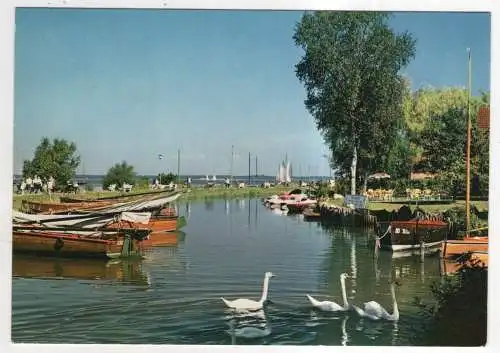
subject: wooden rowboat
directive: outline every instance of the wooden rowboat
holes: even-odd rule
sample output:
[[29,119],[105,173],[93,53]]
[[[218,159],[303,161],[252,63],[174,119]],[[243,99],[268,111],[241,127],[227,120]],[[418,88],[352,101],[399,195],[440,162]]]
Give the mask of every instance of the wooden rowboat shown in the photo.
[[19,227],[13,229],[13,252],[18,253],[30,253],[38,255],[44,255],[62,257],[70,257],[115,258],[135,256],[142,256],[142,249],[138,240],[134,239],[129,235],[122,236],[117,232],[66,231],[62,230],[47,230],[34,227]]
[[149,247],[170,246],[178,246],[178,234],[175,232],[151,232],[148,237],[148,238],[142,241],[141,244],[144,247]]
[[65,213],[80,210],[91,210],[94,208],[98,208],[112,205],[114,203],[111,201],[81,202],[71,202],[67,203],[57,202],[47,202],[27,200],[22,200],[22,207],[29,212],[33,213],[52,214],[61,213]]
[[453,258],[461,255],[468,252],[488,252],[488,237],[467,237],[460,240],[446,240],[442,242],[441,247],[441,256],[447,258]]
[[[150,218],[149,222],[145,225],[141,225],[141,228],[149,229],[152,232],[171,232],[179,229],[183,227],[186,223],[184,216],[155,216]],[[106,226],[106,229],[133,229],[137,227],[134,223],[127,221],[116,221]]]

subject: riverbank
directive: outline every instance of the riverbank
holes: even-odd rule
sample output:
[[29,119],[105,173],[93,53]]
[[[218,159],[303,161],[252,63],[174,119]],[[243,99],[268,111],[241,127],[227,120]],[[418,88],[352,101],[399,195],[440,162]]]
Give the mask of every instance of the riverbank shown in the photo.
[[[191,200],[211,198],[228,198],[251,197],[266,197],[288,191],[292,188],[290,187],[277,186],[268,188],[253,187],[247,188],[226,188],[220,186],[213,188],[196,187],[189,189],[182,189],[180,199],[187,200]],[[139,195],[152,190],[145,188],[141,189],[136,189],[132,192],[124,193],[118,191],[112,192],[108,191],[98,192],[87,191],[76,194],[60,193],[55,193],[49,196],[48,194],[35,194],[13,195],[13,209],[20,210],[23,200],[41,201],[48,202],[60,202],[60,197],[74,197],[80,199],[96,199],[104,197],[108,198],[122,195],[129,196]],[[157,191],[159,195],[167,191]]]
[[[194,187],[190,189],[181,189],[182,194],[180,199],[187,200],[193,200],[211,198],[227,198],[250,197],[265,197],[291,190],[295,186],[276,186],[268,188],[255,187],[243,188],[224,188],[222,185],[214,188]],[[132,196],[151,191],[149,188],[141,188],[128,193],[124,193],[117,191],[112,192],[108,191],[95,192],[89,191],[76,194],[56,193],[50,196],[47,194],[13,195],[13,208],[19,210],[23,200],[30,200],[59,202],[61,197],[76,197],[80,199],[96,199],[102,197],[111,197],[123,195]],[[438,204],[418,205],[419,208],[432,213],[443,212],[456,207],[465,208],[465,201],[459,200],[454,202],[445,204]],[[394,203],[372,202],[368,204],[368,209],[375,211],[379,210],[396,211],[406,203]],[[481,212],[488,212],[488,201],[474,201],[470,203],[473,205]],[[343,198],[336,200],[328,200],[327,204],[339,206],[343,206]],[[158,195],[166,191],[157,191]],[[417,206],[411,205],[412,209]]]

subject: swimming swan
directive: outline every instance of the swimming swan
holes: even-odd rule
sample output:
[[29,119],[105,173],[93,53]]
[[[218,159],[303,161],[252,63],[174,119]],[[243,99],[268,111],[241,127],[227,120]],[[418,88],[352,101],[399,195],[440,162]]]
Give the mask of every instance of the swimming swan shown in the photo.
[[343,306],[331,301],[319,301],[310,296],[311,295],[306,294],[306,296],[309,300],[313,306],[323,311],[345,311],[349,310],[349,306],[347,300],[346,290],[345,285],[345,279],[349,277],[345,272],[340,275],[340,279],[342,290]]
[[374,320],[384,319],[390,321],[395,321],[399,320],[399,312],[397,303],[395,295],[395,285],[401,285],[397,282],[391,282],[391,286],[390,286],[393,303],[393,313],[389,314],[378,302],[372,301],[364,303],[364,310],[352,304],[352,306],[359,316],[368,318]]
[[270,278],[275,277],[274,273],[268,272],[265,273],[262,296],[259,301],[256,301],[248,299],[238,299],[231,301],[227,300],[221,296],[221,298],[226,305],[231,308],[241,310],[257,310],[262,309],[264,303],[267,299],[269,282]]

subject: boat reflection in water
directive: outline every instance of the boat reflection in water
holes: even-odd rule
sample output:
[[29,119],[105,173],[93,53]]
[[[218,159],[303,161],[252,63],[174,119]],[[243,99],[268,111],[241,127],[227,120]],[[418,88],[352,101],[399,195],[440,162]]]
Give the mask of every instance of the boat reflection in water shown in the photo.
[[99,259],[80,259],[58,258],[39,257],[26,255],[13,255],[12,277],[51,279],[102,280],[125,284],[129,284],[143,286],[149,286],[150,282],[149,277],[142,267],[141,261],[137,260],[112,260],[108,261]]

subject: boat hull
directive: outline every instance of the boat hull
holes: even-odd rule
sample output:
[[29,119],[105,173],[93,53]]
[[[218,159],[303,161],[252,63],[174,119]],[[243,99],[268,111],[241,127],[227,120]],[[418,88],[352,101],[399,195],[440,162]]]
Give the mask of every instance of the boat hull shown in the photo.
[[299,203],[293,204],[295,203],[287,204],[286,206],[288,209],[289,213],[303,213],[304,211],[305,210],[311,207],[316,205],[316,202],[312,202],[308,203]]
[[178,238],[176,232],[153,232],[149,234],[148,238],[141,242],[142,246],[147,247],[173,246],[177,246],[178,242]]
[[395,252],[402,251],[408,252],[409,251],[419,250],[422,242],[426,250],[432,249],[439,250],[439,247],[448,234],[448,224],[441,221],[419,220],[420,221],[412,220],[410,221],[393,221],[389,223],[391,228],[389,233],[380,239],[380,247],[383,249]]
[[441,247],[441,251],[442,257],[451,258],[459,256],[465,253],[472,252],[488,252],[488,237],[467,237],[461,240],[447,240],[442,242]]
[[[460,262],[454,259],[447,258],[443,258],[441,261],[441,273],[447,275],[453,274],[458,272],[462,266],[464,262]],[[488,267],[488,253],[480,252],[470,252],[470,258],[464,263],[469,266],[475,263],[477,263],[483,266]]]
[[68,202],[66,203],[46,202],[23,200],[22,205],[23,209],[27,210],[33,213],[43,213],[47,214],[56,213],[77,211],[82,210],[91,210],[94,208],[109,206],[113,204],[113,202],[109,201],[79,202]]
[[93,239],[85,238],[70,233],[30,230],[28,231],[13,231],[13,252],[18,253],[29,253],[39,255],[62,257],[71,257],[106,258],[111,259],[132,256],[141,256],[141,250],[138,241],[121,238],[114,240]]

